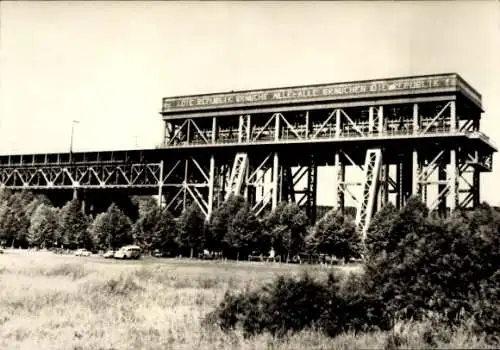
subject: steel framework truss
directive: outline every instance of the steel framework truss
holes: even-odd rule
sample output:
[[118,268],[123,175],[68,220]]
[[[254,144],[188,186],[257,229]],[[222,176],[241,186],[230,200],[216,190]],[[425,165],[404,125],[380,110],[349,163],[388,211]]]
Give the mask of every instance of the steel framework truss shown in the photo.
[[492,170],[492,154],[497,150],[485,135],[479,132],[480,109],[470,104],[467,99],[453,95],[383,99],[375,101],[346,102],[327,105],[296,105],[248,109],[247,113],[208,112],[165,119],[164,149],[146,150],[137,155],[117,152],[106,158],[105,153],[16,156],[0,156],[0,186],[18,189],[72,189],[135,188],[157,194],[163,206],[175,213],[194,202],[206,217],[232,193],[244,195],[258,215],[275,208],[280,201],[291,201],[305,207],[311,221],[315,220],[318,191],[318,174],[323,166],[333,167],[334,173],[327,185],[334,193],[327,204],[341,210],[350,205],[358,209],[356,219],[361,231],[365,233],[373,213],[391,200],[400,208],[412,194],[421,197],[432,211],[443,213],[458,207],[479,205],[479,173]]

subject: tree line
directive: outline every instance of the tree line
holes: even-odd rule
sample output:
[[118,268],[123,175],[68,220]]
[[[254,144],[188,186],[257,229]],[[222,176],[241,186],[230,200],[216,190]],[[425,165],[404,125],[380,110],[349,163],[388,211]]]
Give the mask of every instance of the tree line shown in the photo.
[[[395,325],[404,322],[424,322],[419,325],[427,328],[423,335],[424,341],[429,348],[437,348],[458,326],[474,335],[486,335],[486,341],[499,348],[500,336],[500,209],[484,203],[474,209],[457,209],[449,216],[444,218],[433,214],[418,198],[412,198],[399,210],[390,204],[378,212],[372,221],[363,246],[363,270],[358,274],[345,275],[334,271],[326,280],[308,274],[298,277],[279,277],[263,286],[237,291],[229,289],[220,303],[204,320],[207,325],[217,325],[227,332],[238,327],[248,336],[266,332],[279,336],[309,328],[320,330],[331,336],[346,332],[362,332],[386,330],[396,330]],[[321,221],[333,231],[315,241],[319,246],[328,247],[331,241],[327,238],[336,235],[349,235],[352,227],[335,214],[331,214],[330,219],[326,217]],[[388,338],[387,350],[397,348],[401,338]]]
[[146,251],[159,251],[166,256],[195,256],[204,250],[219,252],[224,256],[231,259],[247,259],[249,255],[261,254],[266,255],[272,249],[285,260],[300,253],[317,254],[325,254],[347,259],[359,256],[361,244],[351,217],[330,211],[314,225],[309,225],[307,215],[294,203],[280,203],[275,210],[260,218],[253,213],[248,203],[241,196],[232,196],[213,212],[210,221],[206,222],[203,215],[195,204],[188,206],[177,218],[166,210],[160,208],[152,197],[133,199],[138,206],[138,217],[134,222],[114,203],[104,212],[92,217],[86,215],[82,210],[81,203],[77,200],[70,200],[62,208],[54,207],[45,195],[34,195],[27,191],[13,193],[4,189],[0,193],[0,241],[4,246],[77,249],[84,248],[94,251],[113,249],[129,244],[136,244]]

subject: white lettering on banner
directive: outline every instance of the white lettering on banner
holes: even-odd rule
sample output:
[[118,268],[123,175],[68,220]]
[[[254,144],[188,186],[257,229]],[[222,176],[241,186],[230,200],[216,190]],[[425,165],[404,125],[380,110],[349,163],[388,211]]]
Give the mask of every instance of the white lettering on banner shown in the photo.
[[[262,91],[253,91],[237,93],[219,94],[208,96],[198,96],[174,98],[165,98],[163,102],[164,110],[171,110],[212,106],[227,106],[243,104],[243,103],[268,104],[274,101],[299,102],[307,102],[307,100],[316,98],[355,97],[369,97],[373,95],[401,91],[417,92],[423,90],[438,89],[457,88],[457,80],[456,76],[435,76],[433,77],[427,77],[400,79],[393,79],[386,81],[377,81],[356,83],[334,84],[322,86],[317,86],[294,88],[290,88]],[[480,101],[480,96],[476,97]],[[473,92],[469,89],[469,93]]]

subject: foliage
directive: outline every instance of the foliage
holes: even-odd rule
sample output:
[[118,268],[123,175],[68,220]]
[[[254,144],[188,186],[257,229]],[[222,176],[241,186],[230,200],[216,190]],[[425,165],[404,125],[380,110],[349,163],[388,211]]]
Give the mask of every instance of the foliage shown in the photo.
[[392,249],[393,245],[394,245],[392,241],[395,239],[397,240],[396,232],[394,232],[394,226],[399,213],[394,205],[390,202],[375,214],[368,229],[365,241],[365,253],[367,259],[373,258],[379,255],[388,248]]
[[[266,332],[281,334],[313,325],[331,336],[346,330],[361,331],[392,328],[398,320],[410,320],[429,321],[449,327],[459,326],[471,328],[477,333],[487,333],[493,336],[500,336],[500,271],[500,211],[485,205],[471,211],[457,210],[452,217],[445,219],[429,216],[428,209],[414,197],[398,213],[390,207],[380,214],[371,230],[374,234],[371,238],[369,254],[363,274],[349,279],[342,288],[331,278],[326,284],[316,283],[312,294],[299,288],[291,281],[281,279],[269,287],[244,292],[238,295],[229,293],[215,311],[215,317],[222,328],[233,328],[239,323],[247,334]],[[314,317],[313,321],[301,313],[303,306],[300,301],[303,294],[308,296]],[[318,299],[324,307],[318,317],[314,305]],[[339,227],[342,219],[334,216],[332,226]],[[399,340],[388,339],[387,346],[396,346]],[[317,226],[327,227],[324,222]]]
[[71,249],[82,248],[92,249],[93,243],[90,235],[88,231],[89,223],[89,219],[83,212],[81,208],[81,203],[77,199],[73,199],[64,205],[60,212],[59,231],[58,235],[62,244],[67,248]]
[[318,253],[322,253],[335,256],[348,261],[351,258],[359,257],[361,249],[361,239],[352,221],[338,212],[331,211],[318,221],[307,241],[308,247],[310,252]]
[[27,238],[28,234],[28,230],[30,223],[29,218],[26,214],[23,204],[25,201],[25,193],[17,193],[10,195],[10,192],[4,192],[0,204],[0,241],[4,242],[13,246],[17,246],[26,247],[28,244]]
[[163,211],[159,211],[157,224],[153,228],[151,236],[151,249],[156,249],[160,250],[163,254],[175,255],[178,250],[177,235],[175,219],[170,212],[165,210]]
[[207,318],[214,320],[223,330],[227,331],[241,326],[245,335],[249,336],[266,332],[279,337],[308,328],[315,328],[321,330],[330,336],[334,336],[342,332],[374,329],[374,325],[386,325],[380,317],[381,313],[375,314],[365,311],[368,309],[375,310],[369,303],[369,299],[363,297],[359,278],[350,278],[345,286],[341,286],[339,277],[331,273],[326,281],[314,280],[309,274],[305,273],[298,278],[279,276],[271,282],[258,289],[248,290],[237,294],[228,291],[219,305]]
[[264,220],[264,225],[266,232],[271,238],[272,245],[278,255],[292,255],[300,253],[304,247],[305,237],[307,232],[308,220],[304,211],[300,209],[296,203],[289,203],[283,202],[278,204],[275,210],[268,215]]
[[206,249],[220,251],[227,249],[227,236],[231,222],[235,216],[245,205],[245,199],[241,196],[230,195],[229,198],[213,211],[207,229]]
[[134,241],[141,246],[144,250],[149,251],[159,250],[163,253],[168,253],[173,256],[177,251],[177,234],[175,220],[171,213],[165,210],[161,210],[153,199],[139,202],[139,219],[133,224],[132,231]]
[[205,219],[198,207],[196,203],[192,203],[179,217],[177,223],[178,234],[177,242],[181,250],[184,255],[192,254],[196,254],[201,251],[204,241]]
[[133,244],[133,238],[131,230],[131,221],[113,202],[105,213],[98,214],[90,230],[94,242],[99,249],[117,249],[124,245]]
[[274,335],[282,336],[290,331],[295,332],[311,326],[319,319],[325,302],[326,293],[324,285],[313,280],[309,275],[305,274],[298,280],[288,277],[281,276],[258,290],[247,291],[239,294],[234,294],[228,291],[225,295],[223,300],[210,317],[216,320],[223,330],[228,330],[241,325],[246,336],[250,336],[267,331]]
[[254,251],[264,252],[270,249],[270,243],[262,233],[262,227],[260,222],[249,206],[247,204],[239,210],[230,222],[228,231],[224,239],[227,246],[230,249],[237,252],[241,257],[246,257]]
[[146,251],[154,249],[152,246],[152,236],[158,223],[160,215],[160,211],[158,206],[156,202],[151,197],[151,201],[143,201],[139,202],[139,217],[137,221],[133,224],[132,229],[132,234],[135,242],[142,247]]
[[56,234],[59,229],[58,224],[58,209],[54,208],[51,206],[42,202],[35,210],[31,217],[28,239],[30,245],[45,248],[43,247],[49,248],[57,245],[57,238]]
[[25,205],[25,210],[28,217],[31,217],[39,206],[43,204],[47,206],[51,207],[52,205],[50,201],[45,195],[41,194],[34,196],[34,197],[30,202]]
[[[395,219],[388,233],[388,243],[384,249],[369,260],[366,267],[366,275],[368,283],[367,293],[384,305],[387,317],[406,319],[425,319],[429,314],[438,315],[440,321],[451,325],[463,322],[473,316],[480,320],[485,320],[484,316],[497,309],[500,305],[497,298],[499,287],[496,283],[500,260],[499,240],[500,216],[492,209],[484,206],[473,211],[467,212],[458,210],[448,220],[427,217],[427,208],[415,200],[410,202],[403,208]],[[495,327],[476,321],[478,329],[488,328],[490,332]],[[500,330],[497,326],[496,333]]]

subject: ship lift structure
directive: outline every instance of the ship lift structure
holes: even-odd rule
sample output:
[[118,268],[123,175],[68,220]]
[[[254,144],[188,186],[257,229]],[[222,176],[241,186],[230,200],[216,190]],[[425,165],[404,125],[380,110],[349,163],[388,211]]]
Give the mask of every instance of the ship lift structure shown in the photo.
[[349,204],[356,207],[356,223],[364,236],[374,213],[390,201],[399,208],[404,205],[410,196],[418,196],[432,210],[445,215],[459,207],[476,207],[480,200],[480,173],[492,171],[492,154],[498,150],[490,139],[480,131],[482,108],[481,95],[455,73],[387,79],[163,98],[161,114],[164,122],[164,135],[160,149],[11,155],[0,155],[0,187],[46,192],[69,191],[85,200],[85,193],[109,190],[158,195],[161,205],[174,213],[181,211],[194,202],[208,219],[215,208],[232,195],[244,195],[257,215],[276,208],[280,201],[294,202],[304,207],[311,221],[315,221],[318,192],[318,168],[329,168],[329,176],[324,185],[332,193],[329,205],[341,211]]

